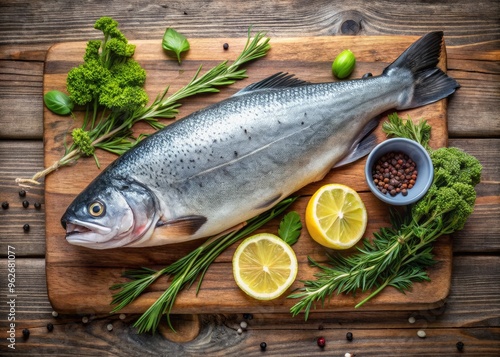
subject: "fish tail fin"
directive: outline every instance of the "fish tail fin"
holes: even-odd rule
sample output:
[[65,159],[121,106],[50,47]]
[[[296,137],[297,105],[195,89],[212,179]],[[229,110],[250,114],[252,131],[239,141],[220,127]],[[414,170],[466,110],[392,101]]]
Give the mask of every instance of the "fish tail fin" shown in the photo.
[[401,102],[397,109],[407,109],[422,106],[439,100],[445,98],[455,92],[460,86],[458,82],[447,75],[437,67],[442,49],[443,41],[443,32],[439,31],[429,33],[415,42],[390,65],[384,70],[383,74],[389,76],[403,69],[411,71],[413,78],[413,87],[410,95],[401,98]]

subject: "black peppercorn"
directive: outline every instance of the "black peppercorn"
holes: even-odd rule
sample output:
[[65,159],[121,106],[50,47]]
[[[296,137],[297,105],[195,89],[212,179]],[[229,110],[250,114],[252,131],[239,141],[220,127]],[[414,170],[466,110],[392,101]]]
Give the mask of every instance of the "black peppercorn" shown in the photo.
[[5,201],[3,202],[2,203],[2,208],[4,209],[8,209],[9,207],[9,203]]
[[224,43],[223,45],[223,49],[225,50],[228,50],[229,47],[228,43]]
[[29,232],[30,228],[30,225],[28,224],[24,224],[23,229],[25,232]]
[[29,206],[29,201],[25,200],[22,202],[22,204],[24,208],[28,208]]
[[245,313],[244,315],[243,313],[243,318],[246,320],[251,320],[253,319],[253,315],[249,313]]
[[21,197],[25,197],[26,195],[26,191],[24,190],[20,190],[19,193],[20,198]]
[[374,183],[383,194],[389,193],[391,196],[395,196],[400,193],[404,196],[408,194],[407,190],[412,188],[417,179],[418,172],[415,163],[405,154],[401,152],[391,152],[382,156],[375,164],[372,168],[372,178]]
[[267,347],[267,343],[265,342],[261,342],[260,345],[261,350],[264,351],[265,351]]
[[52,332],[54,328],[53,324],[52,323],[48,323],[47,326],[47,330],[50,332]]
[[346,338],[348,341],[352,341],[353,339],[353,334],[351,332],[347,332],[346,337]]
[[23,337],[24,339],[28,339],[30,335],[30,333],[29,329],[26,328],[22,330]]
[[456,343],[456,347],[458,351],[462,352],[464,348],[464,343],[460,341]]
[[40,209],[41,208],[41,204],[39,202],[35,202],[34,205],[35,209]]

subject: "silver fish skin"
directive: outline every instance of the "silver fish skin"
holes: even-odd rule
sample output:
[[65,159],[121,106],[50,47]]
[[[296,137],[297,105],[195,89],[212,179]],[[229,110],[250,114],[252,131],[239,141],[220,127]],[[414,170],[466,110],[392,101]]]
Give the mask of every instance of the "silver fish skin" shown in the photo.
[[411,46],[379,76],[332,83],[309,84],[285,74],[278,74],[248,87],[229,98],[177,121],[147,138],[116,160],[98,176],[72,202],[61,220],[69,243],[96,249],[154,246],[201,238],[218,234],[261,213],[309,183],[320,180],[336,165],[353,161],[366,154],[375,144],[372,135],[367,135],[374,126],[374,118],[390,109],[405,109],[421,106],[447,97],[459,87],[458,83],[436,67],[441,51],[443,32],[434,32],[424,36]]

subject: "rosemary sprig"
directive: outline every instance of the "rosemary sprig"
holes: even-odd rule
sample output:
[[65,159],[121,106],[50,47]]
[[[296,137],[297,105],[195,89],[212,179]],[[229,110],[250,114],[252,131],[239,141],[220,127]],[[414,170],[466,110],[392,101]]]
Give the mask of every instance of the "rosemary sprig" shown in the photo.
[[247,77],[245,68],[241,70],[241,66],[248,62],[265,56],[270,47],[269,40],[263,32],[257,32],[252,40],[249,28],[247,41],[242,52],[231,65],[226,60],[200,76],[201,65],[189,83],[171,95],[167,97],[169,86],[148,106],[137,109],[132,112],[115,112],[100,108],[97,101],[88,107],[81,128],[85,134],[77,137],[73,136],[73,140],[69,146],[65,146],[65,153],[61,158],[48,167],[29,178],[17,178],[16,182],[21,185],[40,184],[39,180],[54,171],[63,166],[74,163],[82,157],[87,156],[93,156],[99,168],[99,162],[94,149],[101,149],[119,155],[130,149],[141,140],[143,136],[133,137],[132,128],[137,122],[145,122],[157,131],[165,126],[158,119],[171,119],[177,117],[178,109],[181,105],[180,100],[202,93],[215,93],[220,91],[218,87],[230,85],[239,80]]
[[[334,292],[355,294],[359,289],[362,293],[374,289],[372,293],[354,307],[358,308],[375,296],[387,286],[392,286],[401,291],[409,290],[413,281],[423,281],[429,279],[424,269],[434,263],[431,243],[442,234],[420,236],[416,231],[425,229],[425,227],[415,227],[411,225],[411,216],[407,215],[391,219],[392,228],[381,228],[379,232],[375,233],[373,242],[367,239],[363,240],[363,247],[358,248],[359,253],[346,257],[341,255],[329,256],[329,266],[320,264],[308,256],[309,264],[321,270],[314,275],[316,280],[305,281],[301,291],[290,295],[289,298],[297,298],[302,299],[290,309],[293,317],[304,310],[306,321],[315,303],[319,301],[323,304]],[[397,215],[396,211],[392,209],[392,216]]]
[[[478,160],[472,156],[456,148],[441,148],[433,151],[429,149],[434,168],[433,183],[424,197],[417,202],[398,211],[391,207],[391,227],[383,227],[375,233],[373,241],[365,239],[362,247],[357,247],[358,252],[350,256],[337,255],[328,257],[328,265],[320,264],[309,257],[310,264],[319,269],[314,280],[303,281],[304,287],[288,297],[300,299],[290,310],[293,316],[304,310],[306,320],[312,308],[320,301],[322,305],[335,293],[354,294],[358,291],[371,293],[354,307],[360,307],[390,285],[402,292],[411,289],[413,282],[430,280],[424,269],[435,263],[432,253],[432,243],[442,235],[450,234],[463,228],[468,217],[473,211],[476,194],[474,187],[479,182],[482,168]],[[395,114],[389,117],[390,122],[382,127],[387,134],[399,136],[419,141],[422,145],[428,148],[428,141],[430,137],[430,128],[425,121],[415,124],[409,119],[405,122]]]
[[191,287],[194,282],[199,279],[196,292],[198,294],[204,276],[212,262],[225,250],[231,245],[247,236],[274,218],[282,214],[298,197],[291,197],[282,201],[273,208],[247,221],[245,225],[239,229],[223,235],[210,238],[202,245],[174,263],[160,270],[156,271],[148,268],[144,268],[125,272],[124,276],[134,280],[128,282],[116,284],[111,287],[112,291],[122,289],[113,296],[112,305],[116,305],[112,311],[114,313],[122,309],[132,302],[143,293],[145,289],[163,275],[167,275],[172,278],[168,287],[162,294],[134,324],[139,333],[155,331],[160,322],[161,317],[165,314],[170,328],[173,330],[169,316],[178,294],[182,289]]

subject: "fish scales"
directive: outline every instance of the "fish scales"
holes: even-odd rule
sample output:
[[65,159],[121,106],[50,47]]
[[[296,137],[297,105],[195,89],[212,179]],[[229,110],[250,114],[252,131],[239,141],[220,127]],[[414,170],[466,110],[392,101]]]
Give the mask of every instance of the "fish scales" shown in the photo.
[[[273,76],[282,80],[279,87],[266,88],[266,80],[225,100],[196,112],[150,136],[115,161],[78,196],[61,219],[69,242],[99,249],[123,246],[145,246],[165,244],[215,235],[240,223],[268,209],[282,199],[311,182],[319,180],[337,163],[348,155],[358,158],[364,153],[357,151],[363,142],[372,143],[364,138],[372,118],[392,108],[407,108],[426,104],[451,94],[459,84],[435,68],[437,58],[429,59],[413,52],[421,51],[423,46],[441,46],[442,34],[432,33],[414,44],[379,76],[333,83],[310,84],[294,82],[285,75]],[[111,197],[120,204],[110,202]],[[429,62],[419,66],[418,62]]]

